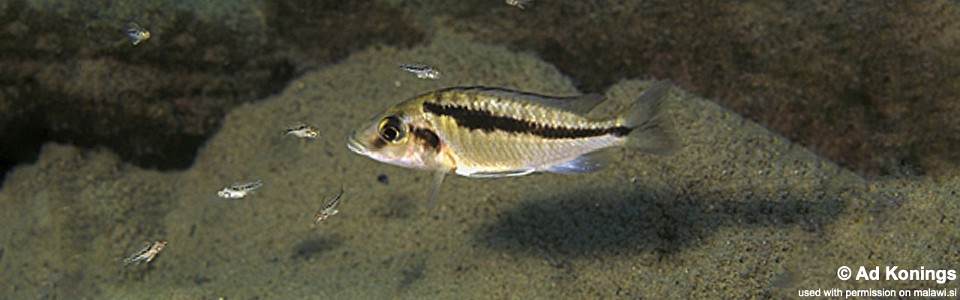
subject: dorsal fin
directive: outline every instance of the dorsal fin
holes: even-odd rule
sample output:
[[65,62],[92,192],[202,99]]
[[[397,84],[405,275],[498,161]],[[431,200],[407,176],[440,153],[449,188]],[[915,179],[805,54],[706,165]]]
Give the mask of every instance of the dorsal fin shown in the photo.
[[512,90],[499,88],[483,87],[466,87],[461,89],[465,92],[494,97],[514,100],[537,104],[570,112],[577,114],[583,115],[587,113],[606,99],[601,94],[586,94],[577,96],[565,97],[557,97],[541,95],[532,93]]

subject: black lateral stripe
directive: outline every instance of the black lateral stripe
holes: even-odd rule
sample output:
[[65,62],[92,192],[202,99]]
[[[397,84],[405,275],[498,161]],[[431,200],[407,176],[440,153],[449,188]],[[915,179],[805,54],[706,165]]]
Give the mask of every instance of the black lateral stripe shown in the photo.
[[545,126],[531,122],[503,116],[497,116],[487,111],[475,110],[466,107],[453,105],[442,105],[424,101],[423,106],[424,111],[441,116],[448,116],[454,119],[458,126],[490,132],[497,130],[510,133],[519,133],[530,134],[550,139],[580,138],[601,136],[611,134],[618,136],[627,136],[632,129],[624,126],[620,126],[605,128],[578,128]]

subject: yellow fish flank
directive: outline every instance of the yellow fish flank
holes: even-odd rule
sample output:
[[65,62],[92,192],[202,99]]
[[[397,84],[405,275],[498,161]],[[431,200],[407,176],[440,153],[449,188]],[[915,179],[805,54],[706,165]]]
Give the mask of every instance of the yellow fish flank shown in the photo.
[[677,140],[668,114],[662,112],[663,100],[668,94],[671,83],[663,81],[650,88],[642,95],[622,114],[609,119],[595,120],[584,116],[604,99],[597,95],[561,98],[495,88],[477,87],[453,87],[422,94],[392,107],[352,132],[347,140],[347,146],[354,152],[388,164],[434,171],[435,175],[430,195],[431,200],[435,198],[445,174],[451,172],[468,177],[497,177],[526,175],[537,172],[574,173],[592,172],[604,167],[607,157],[601,149],[623,146],[657,154],[667,154],[673,152]]

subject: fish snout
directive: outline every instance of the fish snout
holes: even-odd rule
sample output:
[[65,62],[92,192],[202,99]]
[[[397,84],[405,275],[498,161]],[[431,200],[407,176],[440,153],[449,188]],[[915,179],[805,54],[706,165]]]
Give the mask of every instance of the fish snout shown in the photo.
[[364,150],[365,147],[356,139],[355,135],[356,131],[351,131],[349,135],[347,136],[346,140],[346,144],[349,149],[353,152],[359,154],[363,154]]

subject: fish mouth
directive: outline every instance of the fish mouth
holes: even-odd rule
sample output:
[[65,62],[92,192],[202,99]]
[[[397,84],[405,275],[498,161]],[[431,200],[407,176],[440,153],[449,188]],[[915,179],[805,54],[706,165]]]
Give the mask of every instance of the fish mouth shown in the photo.
[[347,136],[346,143],[348,148],[353,152],[359,154],[363,154],[363,150],[364,148],[359,141],[355,139],[355,137],[354,132],[352,132]]

